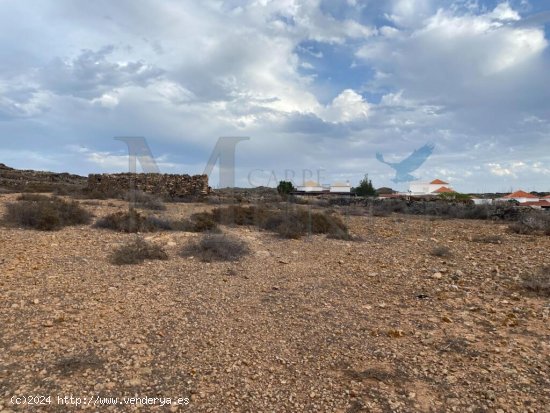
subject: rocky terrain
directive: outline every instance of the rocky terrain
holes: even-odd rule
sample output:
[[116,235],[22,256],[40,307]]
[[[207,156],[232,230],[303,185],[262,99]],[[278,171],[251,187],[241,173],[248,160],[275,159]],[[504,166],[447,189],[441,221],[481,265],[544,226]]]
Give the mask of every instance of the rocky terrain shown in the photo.
[[208,195],[210,189],[208,185],[208,175],[197,175],[191,176],[186,174],[180,175],[176,174],[126,173],[118,174],[92,174],[88,176],[87,190],[91,192],[96,192],[106,194],[113,193],[125,193],[131,188],[173,199],[189,196],[201,196]]
[[[244,227],[222,229],[246,241],[253,253],[237,263],[206,263],[177,255],[180,249],[199,234],[172,231],[144,235],[147,239],[164,246],[171,259],[126,266],[114,266],[107,259],[114,248],[135,236],[80,225],[49,233],[0,226],[0,412],[131,411],[266,412],[548,412],[550,397],[550,301],[523,288],[520,280],[550,263],[550,237],[510,234],[504,225],[485,221],[432,219],[394,214],[388,217],[346,216],[346,208],[339,209],[357,241],[341,241],[315,235],[298,240],[283,240],[270,233]],[[189,398],[189,405],[135,405],[100,403],[99,397],[123,396]],[[86,201],[81,203],[97,217],[128,207],[121,201]],[[203,204],[168,204],[166,215],[180,218],[212,207]],[[36,406],[11,403],[12,396],[51,396],[51,402]],[[95,398],[95,405],[67,406],[58,403],[57,397]],[[0,195],[0,214],[16,194]],[[432,255],[436,246],[445,254]]]
[[20,191],[27,190],[48,192],[60,188],[60,187],[78,189],[85,187],[87,183],[87,178],[81,176],[64,173],[59,173],[29,170],[20,170],[9,167],[4,164],[0,163],[0,191]]

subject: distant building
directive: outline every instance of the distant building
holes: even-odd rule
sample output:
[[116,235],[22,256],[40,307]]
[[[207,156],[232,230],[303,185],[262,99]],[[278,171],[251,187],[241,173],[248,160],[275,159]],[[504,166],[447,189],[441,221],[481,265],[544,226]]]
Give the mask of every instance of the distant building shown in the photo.
[[305,193],[312,192],[323,192],[323,186],[321,185],[317,182],[309,180],[310,181],[305,181],[302,186],[297,186],[297,191],[300,192],[307,192]]
[[494,200],[491,198],[471,198],[472,202],[476,205],[489,205],[493,204]]
[[429,195],[438,195],[442,193],[449,193],[456,192],[448,185],[450,184],[439,179],[436,179],[430,182],[411,182],[409,189],[409,194],[414,196]]
[[309,180],[311,181],[305,181],[302,186],[297,186],[296,191],[298,193],[309,194],[313,195],[314,194],[351,194],[351,186],[349,182],[336,182],[332,184],[328,185],[322,185],[317,182]]
[[540,200],[540,198],[539,197],[524,191],[520,190],[514,192],[504,196],[498,200],[503,201],[507,201],[514,200],[520,203],[531,202],[536,202]]
[[347,194],[351,193],[351,186],[349,182],[336,182],[332,184],[331,183],[329,190],[330,193],[347,193]]
[[550,210],[550,201],[542,199],[543,200],[535,201],[531,201],[520,203],[519,206],[530,207],[535,209],[539,209]]

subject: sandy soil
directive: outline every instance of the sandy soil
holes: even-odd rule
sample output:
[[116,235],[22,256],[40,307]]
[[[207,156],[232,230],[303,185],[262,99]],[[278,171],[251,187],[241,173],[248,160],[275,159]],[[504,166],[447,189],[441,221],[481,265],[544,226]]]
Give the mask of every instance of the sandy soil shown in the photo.
[[[237,263],[204,263],[195,258],[180,258],[177,252],[197,234],[166,232],[144,235],[165,247],[171,259],[134,266],[110,265],[108,256],[116,246],[136,236],[82,226],[49,233],[0,226],[0,411],[180,411],[207,412],[549,412],[550,392],[550,302],[524,290],[519,279],[550,263],[550,237],[508,234],[505,225],[481,221],[439,220],[394,215],[389,217],[345,216],[352,233],[363,241],[338,241],[319,236],[287,241],[252,228],[222,228],[247,241],[254,253]],[[101,405],[98,397],[127,397],[189,398],[189,405]],[[86,205],[97,217],[125,207],[121,201],[100,201],[98,205]],[[167,214],[181,217],[209,206],[194,204],[171,204]],[[41,405],[13,404],[12,396],[52,396]],[[473,241],[472,237],[480,234],[501,236],[500,245]],[[58,397],[72,396],[92,404],[78,406],[59,404]],[[448,258],[430,255],[436,245],[447,245],[453,254]],[[15,199],[15,195],[0,196],[0,214],[6,202]]]

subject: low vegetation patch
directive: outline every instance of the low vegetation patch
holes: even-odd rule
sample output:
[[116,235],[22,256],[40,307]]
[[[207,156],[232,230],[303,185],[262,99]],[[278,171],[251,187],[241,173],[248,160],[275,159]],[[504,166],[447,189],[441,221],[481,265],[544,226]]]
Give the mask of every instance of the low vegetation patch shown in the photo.
[[539,272],[527,277],[523,278],[523,287],[529,291],[533,292],[541,296],[550,297],[550,266],[545,266],[540,269]]
[[172,226],[170,222],[151,216],[144,216],[132,208],[131,210],[122,212],[122,211],[108,215],[100,219],[96,222],[95,227],[109,229],[121,232],[133,233],[140,232],[154,232],[160,230],[171,230]]
[[139,190],[130,190],[126,195],[126,200],[133,203],[135,207],[146,209],[159,211],[166,210],[166,207],[163,202],[162,199],[152,194],[147,193]]
[[437,246],[432,249],[431,251],[431,255],[439,257],[448,257],[452,256],[452,253],[450,248],[446,246],[440,245],[442,246]]
[[474,236],[472,239],[473,242],[483,243],[496,244],[501,244],[503,241],[502,237],[497,235],[477,235],[479,236]]
[[525,235],[534,235],[542,233],[546,235],[550,235],[550,216],[544,212],[540,213],[532,213],[526,214],[521,216],[519,220],[509,225],[509,230],[513,233]]
[[60,198],[34,194],[23,194],[18,198],[18,202],[7,204],[7,212],[4,218],[7,223],[14,224],[29,228],[46,231],[58,230],[64,227],[89,223],[91,219],[91,214],[74,201],[69,202]]
[[147,241],[141,238],[136,238],[136,239],[116,249],[111,256],[111,262],[116,265],[140,264],[146,260],[167,260],[168,256],[161,246],[155,244]]
[[195,256],[206,262],[221,261],[236,261],[251,253],[248,245],[243,241],[233,236],[221,234],[204,234],[199,240],[195,240],[190,243],[182,250],[181,255],[184,257]]
[[224,208],[217,208],[212,211],[213,219],[220,224],[235,225],[242,225],[255,226],[267,230],[275,232],[284,238],[297,239],[308,234],[327,234],[333,238],[344,239],[349,239],[348,229],[341,219],[335,216],[325,213],[317,212],[299,208],[286,210],[272,209],[262,206],[231,206]]
[[198,232],[196,233],[205,232],[219,233],[221,232],[216,222],[211,214],[205,212],[201,212],[192,215],[189,219],[175,220],[169,221],[168,224],[170,227],[169,229],[176,231],[193,232]]

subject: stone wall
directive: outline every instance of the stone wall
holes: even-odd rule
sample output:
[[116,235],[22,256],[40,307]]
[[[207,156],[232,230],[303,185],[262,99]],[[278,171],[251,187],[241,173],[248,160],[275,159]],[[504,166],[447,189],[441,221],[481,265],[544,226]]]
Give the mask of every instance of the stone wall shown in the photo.
[[91,174],[88,178],[88,186],[86,190],[106,194],[116,192],[125,192],[133,188],[149,193],[171,198],[176,198],[192,196],[201,196],[208,195],[210,189],[208,185],[208,175],[196,175],[192,176],[188,175],[141,173],[142,174],[126,173],[118,174]]

